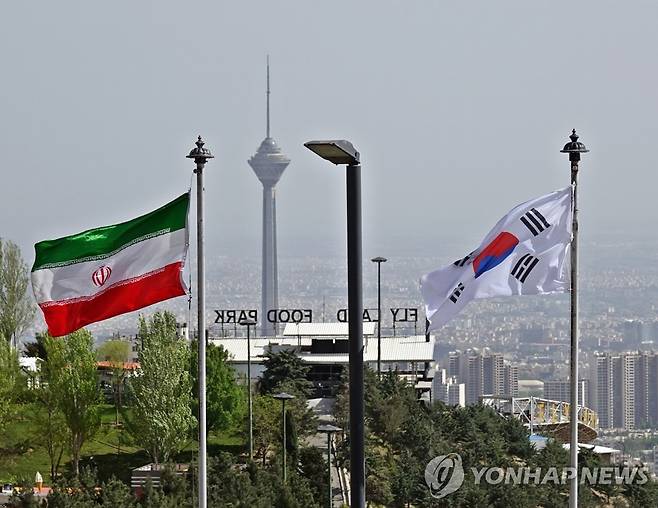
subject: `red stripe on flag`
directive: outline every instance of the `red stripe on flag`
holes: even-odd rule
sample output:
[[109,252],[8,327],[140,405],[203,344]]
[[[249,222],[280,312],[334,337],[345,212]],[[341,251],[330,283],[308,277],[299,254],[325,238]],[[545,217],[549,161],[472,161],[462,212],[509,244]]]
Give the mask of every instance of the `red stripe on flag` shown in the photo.
[[108,289],[89,299],[83,298],[61,303],[47,302],[40,304],[51,336],[56,337],[71,333],[89,324],[142,308],[167,299],[186,294],[181,277],[183,266],[182,262],[177,262],[166,266],[150,274],[126,281]]

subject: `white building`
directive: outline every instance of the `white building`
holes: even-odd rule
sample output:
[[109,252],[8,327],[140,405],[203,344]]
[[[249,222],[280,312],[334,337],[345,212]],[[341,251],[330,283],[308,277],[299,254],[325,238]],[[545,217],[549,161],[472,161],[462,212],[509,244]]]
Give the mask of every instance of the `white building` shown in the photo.
[[[287,325],[282,336],[270,338],[252,338],[250,342],[251,376],[253,380],[261,377],[264,370],[263,361],[269,352],[284,349],[291,349],[311,367],[309,377],[318,388],[335,383],[343,369],[349,365],[348,340],[348,323],[301,323]],[[435,342],[434,338],[423,336],[381,337],[381,367],[383,372],[390,370],[396,371],[400,377],[407,379],[420,389],[426,388],[425,384],[433,372]],[[230,338],[211,339],[210,343],[221,346],[228,351],[231,363],[240,375],[247,376],[247,338]],[[375,336],[375,323],[363,322],[364,346],[363,355],[364,363],[373,370],[377,370],[378,342]]]
[[450,406],[456,406],[465,407],[466,403],[466,389],[464,383],[459,383],[455,376],[445,377],[446,370],[440,369],[434,377],[432,384],[432,394],[433,400],[441,401]]

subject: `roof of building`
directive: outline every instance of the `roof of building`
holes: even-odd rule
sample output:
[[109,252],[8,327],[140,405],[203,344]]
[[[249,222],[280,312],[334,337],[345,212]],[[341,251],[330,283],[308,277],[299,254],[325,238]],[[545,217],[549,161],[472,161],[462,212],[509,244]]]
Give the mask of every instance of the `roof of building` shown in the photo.
[[[621,451],[616,449],[611,448],[599,445],[584,444],[579,442],[577,446],[581,449],[586,449],[591,451],[596,454],[612,454],[621,453]],[[569,442],[562,445],[564,449],[569,450],[570,446]]]
[[[433,337],[430,342],[426,342],[424,335],[392,338],[382,338],[382,347],[381,358],[382,362],[397,362],[432,361],[435,343]],[[251,339],[251,361],[259,363],[266,352],[265,350],[268,345],[275,347],[280,346],[297,347],[300,343],[300,339],[292,338],[262,339]],[[231,356],[233,363],[247,363],[247,341],[243,338],[231,338],[229,339],[214,339],[210,341],[214,344],[223,346]],[[302,352],[298,355],[309,364],[346,364],[350,361],[348,353],[318,353]],[[364,362],[377,362],[377,340],[364,340]],[[311,345],[311,339],[301,338],[301,345]]]
[[[284,329],[283,336],[292,336],[325,337],[329,338],[346,337],[349,335],[349,324],[345,322],[328,322],[326,323],[287,323]],[[375,332],[375,322],[363,322],[363,336],[372,336]]]

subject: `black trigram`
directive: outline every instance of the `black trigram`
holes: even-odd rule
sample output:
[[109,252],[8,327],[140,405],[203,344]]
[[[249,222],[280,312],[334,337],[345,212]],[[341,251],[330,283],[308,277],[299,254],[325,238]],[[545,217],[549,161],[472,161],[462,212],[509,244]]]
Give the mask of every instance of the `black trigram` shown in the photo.
[[450,300],[454,303],[456,303],[459,297],[463,291],[464,289],[464,285],[460,282],[457,286],[453,292],[450,297]]
[[520,218],[521,222],[527,227],[534,236],[538,235],[543,231],[551,226],[537,209],[533,208],[525,214]]
[[453,263],[455,266],[462,267],[470,261],[474,252],[472,252],[468,254],[468,255],[461,259],[456,261]]
[[510,274],[522,283],[524,283],[527,277],[539,262],[539,259],[529,254],[525,254],[518,260]]

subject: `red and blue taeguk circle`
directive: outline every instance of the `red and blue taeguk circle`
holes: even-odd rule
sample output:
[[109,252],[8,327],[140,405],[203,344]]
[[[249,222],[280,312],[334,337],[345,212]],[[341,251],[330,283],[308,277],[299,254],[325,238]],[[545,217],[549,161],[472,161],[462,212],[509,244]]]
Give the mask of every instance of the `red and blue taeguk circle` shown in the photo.
[[488,244],[474,260],[472,265],[475,273],[476,278],[500,264],[511,254],[519,242],[518,238],[514,235],[508,232],[501,232],[493,241]]

